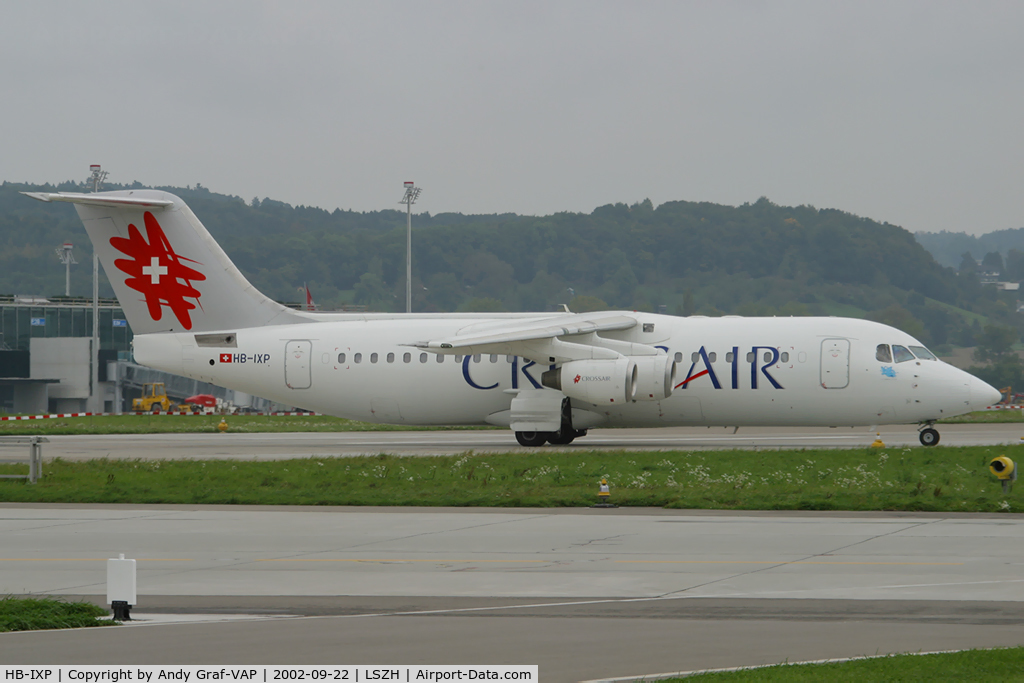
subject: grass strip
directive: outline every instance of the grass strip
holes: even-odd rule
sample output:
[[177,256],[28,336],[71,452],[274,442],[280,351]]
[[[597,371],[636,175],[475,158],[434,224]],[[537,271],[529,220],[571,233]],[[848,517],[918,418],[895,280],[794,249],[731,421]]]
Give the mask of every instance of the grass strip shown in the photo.
[[782,665],[728,672],[714,672],[667,680],[689,683],[806,683],[827,681],[831,683],[860,683],[864,681],[894,681],[1004,683],[1024,681],[1024,647],[920,655],[906,654],[834,663]]
[[8,596],[0,600],[0,632],[74,628],[114,625],[114,621],[108,618],[108,610],[93,604],[82,602],[66,602],[48,598],[38,599],[27,599]]
[[[625,451],[517,451],[511,453],[421,457],[417,456],[321,457],[275,461],[237,460],[133,460],[49,461],[37,485],[14,479],[0,480],[0,501],[86,503],[546,507],[579,507],[594,504],[601,478],[610,481],[612,502],[621,506],[748,510],[840,510],[859,511],[1024,512],[1020,489],[1005,495],[987,464],[999,454],[1024,462],[1024,444],[1005,447],[954,447],[832,450],[828,449],[629,452]],[[26,465],[0,465],[0,474],[24,473]]]
[[[98,434],[200,433],[216,433],[222,415],[176,415],[144,413],[140,414],[88,416],[73,418],[52,418],[36,420],[0,421],[0,436],[32,436]],[[458,426],[428,427],[369,423],[322,415],[277,416],[265,415],[231,415],[224,417],[231,432],[255,433],[266,432],[341,432],[364,431],[415,431],[497,429],[490,426]]]

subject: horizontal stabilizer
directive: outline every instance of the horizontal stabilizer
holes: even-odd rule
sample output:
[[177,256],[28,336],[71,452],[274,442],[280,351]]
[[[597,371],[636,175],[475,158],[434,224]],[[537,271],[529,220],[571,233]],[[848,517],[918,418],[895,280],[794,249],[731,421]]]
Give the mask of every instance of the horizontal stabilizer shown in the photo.
[[155,209],[161,209],[172,206],[174,202],[170,200],[125,196],[117,196],[76,193],[60,193],[22,192],[22,194],[37,200],[47,202],[61,202],[111,208],[124,207],[141,207]]

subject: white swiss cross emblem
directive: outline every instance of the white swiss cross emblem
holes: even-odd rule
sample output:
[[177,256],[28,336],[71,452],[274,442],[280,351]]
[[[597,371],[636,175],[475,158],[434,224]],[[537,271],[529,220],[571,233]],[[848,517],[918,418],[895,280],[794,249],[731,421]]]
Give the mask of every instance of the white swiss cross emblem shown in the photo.
[[167,274],[168,270],[166,266],[161,266],[159,258],[155,256],[151,258],[151,265],[142,267],[142,274],[151,276],[151,284],[159,284],[160,276]]

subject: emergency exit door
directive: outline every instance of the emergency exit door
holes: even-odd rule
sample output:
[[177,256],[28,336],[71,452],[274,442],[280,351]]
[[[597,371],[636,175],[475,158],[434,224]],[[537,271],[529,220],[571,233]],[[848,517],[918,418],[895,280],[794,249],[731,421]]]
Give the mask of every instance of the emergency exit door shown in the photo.
[[821,352],[821,385],[827,389],[839,389],[846,388],[849,383],[849,368],[850,342],[846,339],[827,339],[822,341]]
[[305,389],[311,387],[311,369],[310,365],[311,347],[311,342],[306,340],[292,340],[287,342],[285,354],[285,384],[292,389]]

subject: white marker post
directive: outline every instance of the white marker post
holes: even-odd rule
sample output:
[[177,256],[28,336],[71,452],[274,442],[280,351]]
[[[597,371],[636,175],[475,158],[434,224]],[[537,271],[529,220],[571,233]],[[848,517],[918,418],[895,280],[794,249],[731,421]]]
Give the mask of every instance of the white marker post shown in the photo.
[[107,601],[113,611],[113,620],[118,621],[131,621],[129,610],[137,604],[136,587],[136,559],[125,559],[123,552],[118,559],[108,559],[107,568]]

